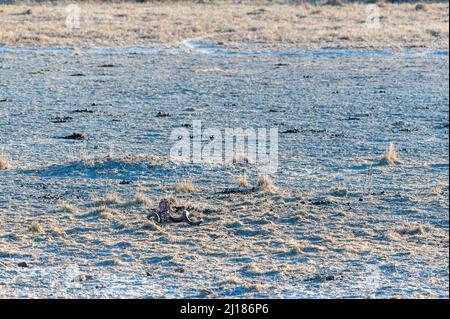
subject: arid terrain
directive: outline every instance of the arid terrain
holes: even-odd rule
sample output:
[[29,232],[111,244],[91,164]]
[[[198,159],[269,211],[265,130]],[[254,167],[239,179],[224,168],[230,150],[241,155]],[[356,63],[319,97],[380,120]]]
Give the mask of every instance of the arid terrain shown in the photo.
[[[277,4],[266,5],[262,3],[232,4],[223,1],[201,4],[190,1],[154,3],[122,3],[118,4],[91,2],[77,3],[78,9],[71,7],[72,2],[60,2],[56,5],[31,3],[0,6],[0,44],[17,46],[42,45],[77,47],[91,46],[148,47],[175,46],[187,39],[198,39],[213,44],[241,47],[242,44],[251,44],[266,48],[294,47],[298,49],[341,48],[390,48],[398,50],[413,48],[423,49],[433,47],[439,49],[448,49],[448,3],[424,4],[371,4],[321,5],[303,4],[299,5]],[[70,15],[79,12],[78,22],[70,19]]]
[[[448,5],[431,5],[419,12],[413,4],[383,6],[386,28],[373,39],[366,27],[357,28],[352,21],[365,21],[363,5],[330,6],[246,5],[140,4],[107,5],[91,3],[81,5],[81,29],[66,31],[62,6],[26,4],[0,6],[0,238],[0,298],[449,298],[449,159],[448,30]],[[200,120],[204,128],[278,128],[278,170],[269,176],[260,173],[258,164],[241,157],[227,165],[174,162],[169,154],[174,141],[170,139],[173,129],[182,128],[193,131],[193,120]],[[174,224],[160,225],[145,219],[163,197],[171,200],[177,213],[186,208],[196,218],[203,218],[203,225]],[[216,136],[206,135],[202,143],[209,144]],[[198,38],[210,32],[221,34],[216,37]],[[295,25],[306,32],[288,32]],[[345,34],[351,40],[337,39]]]

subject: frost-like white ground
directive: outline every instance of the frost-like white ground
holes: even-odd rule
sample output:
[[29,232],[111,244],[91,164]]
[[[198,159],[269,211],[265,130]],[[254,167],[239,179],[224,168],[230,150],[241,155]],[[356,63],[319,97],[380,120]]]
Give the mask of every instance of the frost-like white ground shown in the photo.
[[[244,53],[187,42],[184,48],[166,50],[84,48],[81,55],[66,49],[30,49],[0,48],[0,152],[7,157],[13,168],[0,173],[0,297],[282,297],[286,298],[349,297],[448,297],[448,173],[448,52],[333,51]],[[220,167],[197,164],[174,164],[168,158],[171,130],[201,119],[205,127],[279,128],[279,168],[272,178],[281,191],[276,194],[238,190],[240,176],[247,175],[255,185],[257,167],[243,163]],[[206,220],[200,228],[183,225],[155,226],[145,221],[146,212],[165,196],[175,196],[177,207],[186,207]],[[403,165],[378,165],[379,161],[390,142],[395,143]],[[185,194],[175,193],[172,186],[179,181],[191,181],[198,190]],[[75,132],[88,136],[84,142],[60,139]],[[158,112],[170,113],[169,117],[156,117]]]

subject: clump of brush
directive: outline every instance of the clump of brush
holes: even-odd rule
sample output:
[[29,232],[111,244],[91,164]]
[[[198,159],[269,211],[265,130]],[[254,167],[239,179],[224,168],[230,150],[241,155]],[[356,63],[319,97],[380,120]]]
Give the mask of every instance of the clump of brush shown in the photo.
[[173,186],[173,190],[177,193],[189,193],[194,192],[198,190],[198,188],[191,183],[189,182],[178,182]]
[[12,165],[11,164],[8,160],[6,156],[4,154],[0,153],[0,170],[8,170],[12,169]]
[[251,189],[252,187],[252,185],[251,185],[247,175],[243,175],[245,176],[240,177],[238,181],[239,181],[239,187],[242,188],[247,189]]
[[116,194],[110,194],[103,198],[97,198],[93,200],[93,204],[96,206],[109,205],[123,205],[124,203],[123,199],[119,196]]
[[74,213],[72,214],[79,213],[79,208],[74,205],[73,205],[66,203],[62,203],[59,209],[65,212]]
[[405,163],[403,161],[399,159],[396,149],[395,144],[391,143],[390,144],[380,161],[380,164],[398,164],[400,165]]
[[266,175],[262,175],[258,177],[257,182],[255,189],[257,191],[269,194],[275,194],[279,193],[279,189],[274,183],[270,177],[271,176]]
[[31,232],[35,235],[44,235],[45,233],[45,231],[41,224],[35,221],[33,221],[30,226],[29,229],[30,233]]
[[143,193],[139,192],[135,195],[135,199],[134,203],[139,205],[142,206],[150,207],[152,204],[151,200]]

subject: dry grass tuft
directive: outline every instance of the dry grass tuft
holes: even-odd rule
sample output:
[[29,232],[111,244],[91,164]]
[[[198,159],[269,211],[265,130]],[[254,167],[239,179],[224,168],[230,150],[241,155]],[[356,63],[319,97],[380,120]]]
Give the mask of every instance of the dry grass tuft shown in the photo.
[[253,188],[252,187],[252,186],[249,181],[248,176],[245,175],[243,176],[239,179],[239,187],[249,189]]
[[51,228],[51,234],[55,237],[59,237],[66,238],[68,237],[67,233],[63,230],[55,226]]
[[198,189],[192,183],[188,182],[179,182],[174,185],[173,190],[178,193],[190,193],[195,191]]
[[256,189],[258,191],[270,194],[275,194],[279,192],[279,190],[275,185],[271,178],[267,175],[262,175],[258,177]]
[[79,211],[79,209],[75,206],[70,204],[64,203],[60,206],[60,208],[61,210],[67,212],[74,213],[78,213]]
[[304,220],[305,216],[309,215],[306,209],[301,209],[293,212],[292,218],[296,220],[300,221]]
[[31,232],[36,235],[41,235],[45,234],[45,232],[42,226],[38,223],[34,221],[31,223],[30,230]]
[[228,279],[224,282],[227,284],[234,285],[241,285],[243,284],[242,280],[241,280],[237,277],[232,277]]
[[397,233],[403,236],[426,235],[426,229],[427,228],[421,225],[403,225],[399,230],[398,228]]
[[303,248],[302,244],[296,241],[292,240],[291,240],[287,242],[287,246],[292,254],[299,255],[303,254]]
[[256,263],[253,262],[243,267],[243,269],[246,273],[250,273],[255,274],[261,273],[261,271]]
[[0,153],[0,170],[8,170],[12,169],[12,166],[8,160],[5,155]]
[[78,57],[82,57],[83,55],[82,51],[78,48],[75,48],[74,51],[73,55]]
[[259,291],[257,292],[263,291],[265,290],[264,286],[260,283],[257,283],[250,285],[249,288],[254,291]]
[[146,195],[140,192],[135,195],[135,203],[136,203],[143,206],[150,207],[152,204],[150,199],[146,197]]
[[114,194],[111,194],[104,198],[100,198],[94,199],[93,204],[96,205],[120,205],[124,204],[124,201],[118,195]]
[[161,227],[152,221],[145,221],[142,227],[142,228],[146,230],[159,231],[161,230]]
[[106,219],[110,219],[110,220],[114,219],[117,214],[117,211],[106,206],[101,206],[92,211],[92,213],[94,213],[98,215],[100,217]]
[[386,152],[380,161],[380,164],[403,164],[405,163],[398,158],[395,145],[392,143],[391,143],[386,151]]

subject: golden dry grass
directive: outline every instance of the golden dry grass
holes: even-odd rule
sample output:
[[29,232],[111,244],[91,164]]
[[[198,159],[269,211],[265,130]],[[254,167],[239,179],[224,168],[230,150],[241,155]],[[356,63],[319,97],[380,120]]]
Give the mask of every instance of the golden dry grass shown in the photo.
[[252,187],[252,186],[249,181],[248,176],[245,175],[239,178],[239,187],[244,188],[251,189]]
[[390,144],[381,160],[380,159],[380,164],[403,164],[405,163],[401,160],[399,158],[397,154],[396,148],[395,144],[391,143]]
[[261,175],[260,177],[259,175],[257,182],[256,189],[261,192],[271,194],[275,194],[279,192],[279,190],[275,185],[270,176],[266,175]]
[[54,237],[67,238],[68,236],[66,232],[58,227],[54,226],[50,229],[51,233]]
[[102,218],[111,220],[115,219],[115,217],[118,213],[117,211],[113,209],[106,206],[101,206],[96,208],[91,212]]
[[64,203],[60,206],[60,208],[61,210],[66,212],[73,213],[78,213],[79,211],[79,209],[75,206],[70,204]]
[[146,197],[146,195],[140,192],[135,195],[135,203],[141,205],[148,207],[152,206],[150,205],[152,204],[150,199]]
[[179,182],[174,185],[173,190],[178,193],[189,193],[193,192],[197,190],[197,187],[192,184],[193,183],[187,182]]
[[120,198],[117,194],[110,194],[103,198],[97,198],[93,200],[93,204],[96,205],[120,205],[124,204],[124,200]]
[[370,7],[365,4],[319,5],[303,4],[299,5],[250,3],[234,4],[217,2],[205,4],[192,2],[132,3],[106,3],[89,1],[79,3],[80,15],[80,28],[71,28],[66,25],[66,9],[69,2],[56,4],[40,3],[5,5],[0,5],[0,44],[18,46],[37,45],[42,46],[49,45],[74,47],[94,45],[101,46],[143,46],[154,47],[180,45],[185,39],[197,39],[222,45],[239,45],[245,43],[253,43],[267,48],[297,46],[314,49],[326,47],[355,48],[390,48],[394,49],[435,47],[440,48],[448,48],[448,3],[422,5],[385,3],[377,7],[380,19],[379,27],[373,28],[367,24],[371,14]]
[[12,166],[8,160],[5,155],[0,153],[0,170],[9,170],[13,167]]
[[42,226],[37,222],[33,221],[31,224],[30,229],[31,232],[36,235],[41,235],[45,234],[45,232]]

